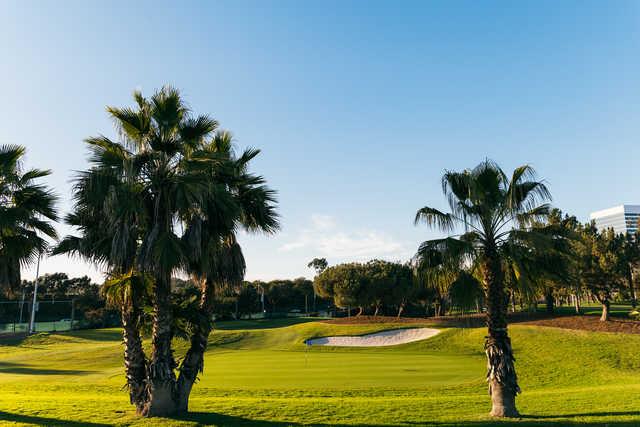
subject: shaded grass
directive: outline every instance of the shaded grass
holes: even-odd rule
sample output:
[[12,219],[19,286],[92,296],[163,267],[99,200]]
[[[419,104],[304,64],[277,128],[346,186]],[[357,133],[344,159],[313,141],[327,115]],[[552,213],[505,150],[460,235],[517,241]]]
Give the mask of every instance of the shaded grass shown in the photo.
[[[223,323],[211,337],[201,381],[195,386],[189,415],[175,419],[139,419],[134,414],[125,391],[119,330],[113,329],[33,336],[10,345],[0,346],[0,424],[90,426],[116,425],[149,426],[239,425],[276,426],[298,425],[377,426],[401,425],[468,426],[512,425],[523,426],[607,425],[614,426],[640,425],[640,357],[635,350],[640,344],[640,336],[565,330],[527,325],[514,325],[511,330],[523,394],[518,398],[518,407],[524,415],[520,420],[499,421],[488,418],[489,400],[484,379],[483,328],[451,328],[428,340],[391,347],[371,348],[306,347],[303,340],[313,337],[336,335],[358,335],[391,328],[409,327],[405,324],[363,325],[335,325],[296,319],[281,319],[287,322],[246,321],[242,326]],[[186,343],[177,342],[183,352]]]

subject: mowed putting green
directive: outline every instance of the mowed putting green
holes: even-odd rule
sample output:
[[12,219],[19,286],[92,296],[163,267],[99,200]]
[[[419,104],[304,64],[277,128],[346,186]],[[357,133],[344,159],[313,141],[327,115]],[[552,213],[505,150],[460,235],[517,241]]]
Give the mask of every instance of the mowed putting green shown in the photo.
[[640,426],[640,336],[564,330],[515,324],[511,329],[523,394],[517,400],[524,418],[512,421],[498,421],[488,418],[489,400],[484,380],[483,329],[442,329],[441,333],[427,340],[392,347],[346,348],[304,346],[304,339],[324,336],[365,334],[404,325],[334,325],[312,321],[263,321],[221,323],[212,335],[201,381],[195,386],[189,415],[179,419],[140,419],[134,415],[123,386],[122,350],[119,331],[114,329],[36,336],[27,339],[0,342],[0,424],[53,426],[57,425],[84,426],[131,425],[137,426],[254,425],[265,427],[295,425],[399,425],[480,426],[503,425],[541,426],[587,425]]

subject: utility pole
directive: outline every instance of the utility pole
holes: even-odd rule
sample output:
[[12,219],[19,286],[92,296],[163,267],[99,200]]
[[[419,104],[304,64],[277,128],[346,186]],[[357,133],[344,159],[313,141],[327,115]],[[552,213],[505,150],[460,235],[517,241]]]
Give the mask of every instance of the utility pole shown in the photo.
[[37,295],[39,276],[39,270],[41,255],[39,252],[37,261],[36,276],[34,286],[33,301],[29,329],[29,334],[35,333],[35,316],[37,300]]

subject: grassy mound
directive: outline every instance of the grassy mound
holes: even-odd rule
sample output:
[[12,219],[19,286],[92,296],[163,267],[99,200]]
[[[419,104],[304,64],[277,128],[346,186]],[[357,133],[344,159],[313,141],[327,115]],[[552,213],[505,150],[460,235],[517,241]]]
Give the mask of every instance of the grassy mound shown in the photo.
[[279,321],[231,322],[220,325],[211,337],[202,379],[195,387],[191,404],[192,413],[183,419],[139,419],[134,415],[123,387],[122,349],[119,330],[85,331],[54,335],[38,335],[26,339],[0,342],[0,424],[89,426],[122,425],[148,426],[237,425],[277,426],[296,425],[378,425],[490,426],[495,425],[549,426],[581,425],[640,426],[640,356],[635,350],[640,346],[640,335],[630,335],[567,330],[515,324],[511,329],[523,393],[518,399],[519,408],[525,416],[522,420],[499,422],[488,418],[489,399],[484,381],[483,328],[449,328],[431,339],[392,347],[364,348],[306,347],[303,340],[319,336],[364,334],[396,327],[413,327],[417,325],[393,324],[349,325],[283,320]]

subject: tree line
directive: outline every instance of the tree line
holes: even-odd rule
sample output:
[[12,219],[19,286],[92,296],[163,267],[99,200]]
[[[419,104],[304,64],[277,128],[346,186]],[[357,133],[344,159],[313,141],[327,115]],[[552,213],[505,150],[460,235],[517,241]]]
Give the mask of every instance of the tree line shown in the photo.
[[[105,327],[112,327],[120,325],[117,307],[109,307],[101,293],[101,284],[95,283],[87,276],[70,278],[66,273],[59,272],[40,276],[38,280],[38,305],[36,321],[44,322],[55,321],[65,318],[74,319],[74,327],[88,328]],[[35,280],[23,280],[19,289],[11,295],[7,295],[14,304],[2,304],[2,311],[0,317],[2,323],[26,322],[31,309]]]

